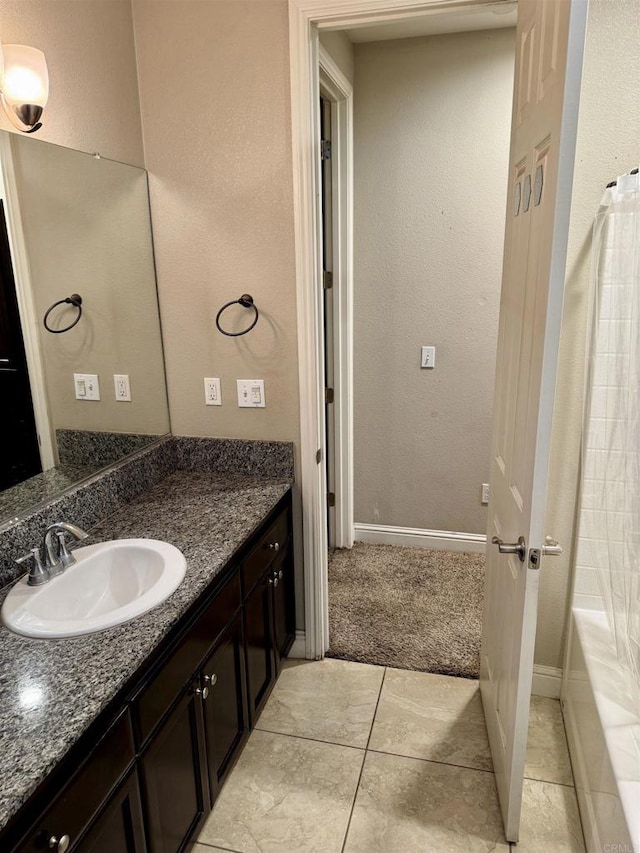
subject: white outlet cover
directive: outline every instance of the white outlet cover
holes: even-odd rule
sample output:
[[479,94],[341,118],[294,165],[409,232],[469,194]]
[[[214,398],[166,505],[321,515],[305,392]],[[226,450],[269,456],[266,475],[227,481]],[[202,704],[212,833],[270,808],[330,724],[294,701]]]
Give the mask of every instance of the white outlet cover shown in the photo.
[[205,404],[208,405],[218,406],[222,405],[221,388],[220,378],[204,378],[204,386]]
[[237,382],[237,387],[238,407],[249,407],[253,408],[258,407],[265,407],[265,397],[264,380],[260,379],[254,380],[239,380]]
[[129,402],[131,401],[131,393],[129,376],[124,374],[114,374],[114,383],[115,397],[116,401]]
[[74,386],[76,399],[84,401],[100,401],[99,379],[97,374],[78,374],[74,373]]

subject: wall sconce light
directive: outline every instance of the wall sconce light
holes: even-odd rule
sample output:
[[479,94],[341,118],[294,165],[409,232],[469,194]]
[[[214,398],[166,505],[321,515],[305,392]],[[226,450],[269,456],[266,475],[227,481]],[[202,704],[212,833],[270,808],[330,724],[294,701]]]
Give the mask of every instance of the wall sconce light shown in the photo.
[[34,133],[42,127],[40,119],[49,96],[49,80],[46,60],[43,52],[31,46],[6,44],[2,46],[3,64],[4,68],[0,90],[3,107],[12,124],[24,133]]

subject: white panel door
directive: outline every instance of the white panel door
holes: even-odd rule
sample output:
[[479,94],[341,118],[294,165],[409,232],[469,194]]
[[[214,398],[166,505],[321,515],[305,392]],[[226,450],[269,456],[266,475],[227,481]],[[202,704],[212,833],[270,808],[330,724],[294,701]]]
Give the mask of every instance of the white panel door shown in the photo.
[[[552,413],[564,282],[567,236],[586,7],[586,0],[519,0],[514,100],[494,416],[483,634],[481,658],[481,689],[506,836],[509,841],[518,841],[535,639],[540,558],[545,538],[544,518]],[[523,543],[520,553],[500,553],[495,537],[512,546]]]

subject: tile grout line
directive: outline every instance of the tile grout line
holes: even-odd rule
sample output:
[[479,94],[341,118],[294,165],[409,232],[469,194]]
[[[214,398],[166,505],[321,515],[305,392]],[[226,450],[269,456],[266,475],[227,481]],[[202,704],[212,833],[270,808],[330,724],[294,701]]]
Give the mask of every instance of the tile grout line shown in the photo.
[[196,840],[194,847],[195,846],[204,846],[208,847],[213,850],[222,850],[227,852],[225,853],[241,853],[241,851],[238,851],[232,848],[216,846],[200,840]]
[[269,729],[256,727],[253,731],[259,731],[279,736],[310,741],[310,742],[336,746],[348,749],[352,749],[363,752],[367,749],[363,746],[357,746],[350,744],[341,743],[334,741],[320,739],[311,737],[307,735],[292,734],[292,733],[276,731]]
[[341,853],[344,853],[346,846],[356,802],[361,782],[372,732],[382,693],[384,683],[388,667],[384,667],[379,691],[375,706],[369,735],[365,748],[361,767],[354,793],[351,807],[346,827],[343,843],[341,849]]

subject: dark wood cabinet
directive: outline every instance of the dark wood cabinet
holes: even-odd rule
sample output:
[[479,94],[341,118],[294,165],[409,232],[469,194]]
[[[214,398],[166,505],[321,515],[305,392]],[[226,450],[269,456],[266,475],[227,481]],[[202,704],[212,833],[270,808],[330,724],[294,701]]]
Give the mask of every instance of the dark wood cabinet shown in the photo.
[[208,688],[209,694],[203,703],[210,792],[212,804],[226,776],[248,733],[248,718],[246,697],[245,654],[242,617],[239,613],[217,644],[214,650],[203,666],[201,681],[204,690]]
[[187,690],[161,727],[142,757],[141,766],[143,797],[146,818],[149,853],[178,853],[196,831],[210,809],[211,804],[208,787],[202,711],[202,691],[198,682],[194,682]]
[[95,822],[77,848],[72,848],[74,852],[81,853],[127,853],[146,853],[145,834],[137,773],[134,769],[112,796],[104,810]]
[[68,834],[72,853],[180,853],[190,849],[275,682],[282,658],[287,654],[295,635],[294,595],[290,495],[286,496],[237,557],[237,562],[226,567],[127,688],[119,707],[94,722],[97,738],[90,737],[44,781],[32,801],[0,836],[0,849],[18,853],[41,853],[52,848],[49,842]]
[[244,612],[247,658],[247,685],[250,720],[253,727],[277,675],[273,642],[272,615],[272,579],[270,570],[267,569],[244,602]]
[[256,575],[258,565],[261,570],[257,581],[244,598],[244,611],[247,659],[247,683],[250,718],[253,727],[267,698],[280,670],[281,661],[289,651],[295,636],[295,610],[293,561],[288,510],[283,512],[256,546],[242,566],[245,591]]

